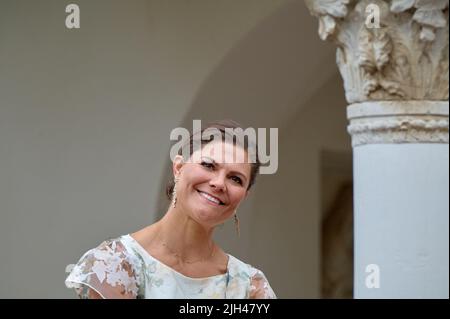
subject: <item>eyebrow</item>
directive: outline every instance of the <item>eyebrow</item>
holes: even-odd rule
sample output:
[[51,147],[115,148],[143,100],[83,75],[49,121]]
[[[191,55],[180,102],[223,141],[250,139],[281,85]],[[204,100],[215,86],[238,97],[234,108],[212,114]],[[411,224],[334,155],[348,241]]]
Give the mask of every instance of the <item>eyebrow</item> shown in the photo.
[[[222,165],[218,163],[213,159],[211,158],[206,156],[202,156],[202,159],[207,158],[205,159],[209,159],[212,163],[213,164],[217,166],[221,166]],[[247,179],[246,176],[240,172],[238,171],[231,171],[232,174],[236,174],[241,176],[244,180],[244,183]]]

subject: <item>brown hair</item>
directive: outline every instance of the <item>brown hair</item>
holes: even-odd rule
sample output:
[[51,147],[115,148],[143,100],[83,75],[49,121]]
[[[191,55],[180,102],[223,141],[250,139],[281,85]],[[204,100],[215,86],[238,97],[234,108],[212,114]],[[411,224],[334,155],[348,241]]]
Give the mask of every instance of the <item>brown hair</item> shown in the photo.
[[[240,124],[235,121],[231,120],[221,120],[208,123],[206,126],[202,127],[199,132],[191,132],[189,140],[189,143],[184,146],[189,146],[189,154],[193,155],[192,154],[194,150],[194,136],[199,133],[202,138],[204,132],[209,129],[216,129],[220,131],[221,135],[222,141],[225,141],[225,136],[227,133],[224,129],[240,129],[244,130]],[[259,173],[260,163],[258,156],[257,146],[254,141],[247,140],[248,143],[243,145],[234,139],[233,140],[234,145],[238,144],[244,148],[247,152],[251,150],[255,156],[255,161],[250,163],[251,165],[250,180],[247,189],[248,191],[255,182],[256,177]],[[166,194],[170,201],[171,200],[174,186],[174,181],[172,180],[167,183],[166,189]],[[209,143],[214,140],[211,135],[210,139],[201,138],[201,146],[203,146]],[[182,155],[182,147],[178,152],[179,155]]]

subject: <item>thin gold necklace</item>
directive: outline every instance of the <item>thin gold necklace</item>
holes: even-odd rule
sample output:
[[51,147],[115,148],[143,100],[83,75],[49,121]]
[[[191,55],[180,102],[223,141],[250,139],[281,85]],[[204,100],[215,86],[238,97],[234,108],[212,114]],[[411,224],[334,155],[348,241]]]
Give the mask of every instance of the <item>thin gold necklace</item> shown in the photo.
[[206,257],[196,260],[191,261],[187,260],[184,260],[180,254],[176,252],[175,252],[164,242],[162,242],[162,244],[169,252],[180,260],[184,263],[189,264],[197,263],[206,261],[210,259],[214,256],[215,252],[215,245],[212,247],[210,255]]

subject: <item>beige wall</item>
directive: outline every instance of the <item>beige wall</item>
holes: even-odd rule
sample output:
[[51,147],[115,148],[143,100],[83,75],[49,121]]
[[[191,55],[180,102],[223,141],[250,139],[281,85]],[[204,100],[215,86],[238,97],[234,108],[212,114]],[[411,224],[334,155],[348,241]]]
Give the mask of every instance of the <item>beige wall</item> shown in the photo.
[[[262,177],[252,200],[243,205],[244,229],[249,236],[244,245],[232,237],[227,226],[217,234],[230,252],[259,266],[266,272],[281,297],[316,296],[317,253],[314,229],[318,213],[314,199],[318,197],[314,172],[317,158],[314,151],[321,142],[308,142],[314,128],[322,141],[329,133],[331,146],[342,142],[339,134],[346,134],[336,114],[324,120],[331,122],[323,132],[318,124],[312,128],[305,115],[318,117],[319,110],[337,112],[343,122],[344,104],[334,101],[318,107],[304,104],[334,71],[332,50],[316,38],[316,23],[300,2],[259,0],[232,1],[218,0],[212,5],[210,1],[76,1],[81,7],[81,30],[67,30],[64,26],[64,4],[60,1],[27,1],[7,0],[0,2],[0,297],[50,298],[74,296],[63,286],[65,265],[76,261],[82,253],[104,239],[135,230],[153,221],[158,214],[154,208],[160,206],[161,181],[166,180],[170,130],[181,123],[185,125],[194,117],[203,119],[229,117],[257,126],[280,127],[281,146],[279,175]],[[280,187],[273,188],[274,183],[292,185],[289,191],[306,198],[300,202],[278,201]],[[301,160],[298,169],[293,168],[290,154],[297,154]],[[266,232],[275,221],[279,230],[267,238]],[[333,84],[339,95],[341,83],[335,76]],[[274,213],[282,210],[284,218],[281,223]],[[291,142],[299,143],[306,152],[292,146]],[[293,181],[291,169],[302,179]],[[232,104],[234,112],[223,112]],[[277,265],[273,260],[288,258]],[[254,219],[253,223],[245,222],[245,218]],[[292,229],[294,219],[299,226]]]
[[265,176],[261,178],[258,190],[254,197],[254,207],[252,211],[251,240],[251,259],[256,264],[262,264],[274,287],[283,298],[320,298],[320,263],[321,191],[320,153],[324,150],[343,152],[351,151],[350,140],[346,132],[345,102],[340,77],[336,74],[308,101],[302,107],[286,128],[280,131],[280,167],[276,176]]

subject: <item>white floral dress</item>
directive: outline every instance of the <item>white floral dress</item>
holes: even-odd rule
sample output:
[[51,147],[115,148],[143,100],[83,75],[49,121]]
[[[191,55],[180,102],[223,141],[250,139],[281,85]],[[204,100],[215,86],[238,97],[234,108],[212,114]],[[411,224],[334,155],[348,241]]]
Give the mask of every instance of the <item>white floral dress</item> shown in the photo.
[[256,299],[277,298],[269,284],[263,272],[245,263],[230,255],[228,260],[227,273],[203,278],[191,278],[180,273],[151,256],[131,235],[124,235],[119,238],[105,241],[97,247],[86,252],[72,269],[65,282],[67,288],[74,288],[80,297],[84,297],[88,287],[104,298],[135,298],[156,299],[189,298],[202,299],[207,298],[240,299],[252,298]]

